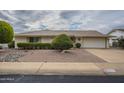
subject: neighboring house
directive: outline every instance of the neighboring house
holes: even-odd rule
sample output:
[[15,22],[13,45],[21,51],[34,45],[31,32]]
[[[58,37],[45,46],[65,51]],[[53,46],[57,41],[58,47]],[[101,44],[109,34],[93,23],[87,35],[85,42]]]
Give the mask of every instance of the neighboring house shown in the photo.
[[109,37],[109,46],[113,46],[113,42],[118,42],[118,39],[124,37],[124,29],[114,29],[107,34]]
[[[93,30],[81,31],[82,30],[78,31],[80,30],[75,31],[63,30],[65,31],[61,30],[54,30],[56,31],[50,30],[42,30],[44,31],[40,30],[42,31],[36,31],[21,33],[15,35],[15,42],[16,44],[20,42],[38,42],[47,43],[51,43],[54,37],[61,34],[65,34],[71,37],[71,39],[75,38],[75,43],[79,42],[80,44],[81,42],[81,47],[84,48],[108,48],[108,36],[101,33]],[[17,48],[17,45],[16,46]]]

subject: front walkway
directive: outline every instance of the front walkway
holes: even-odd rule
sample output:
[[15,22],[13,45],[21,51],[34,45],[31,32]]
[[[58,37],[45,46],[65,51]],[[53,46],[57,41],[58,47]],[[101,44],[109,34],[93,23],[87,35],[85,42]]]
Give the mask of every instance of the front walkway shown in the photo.
[[124,64],[122,63],[118,64],[114,63],[77,63],[79,62],[75,63],[64,63],[64,62],[62,63],[58,62],[60,63],[55,62],[53,63],[37,62],[13,62],[15,63],[11,62],[1,62],[0,65],[0,72],[1,76],[3,73],[3,75],[8,74],[18,74],[35,75],[97,75],[101,76],[116,75],[124,75]]

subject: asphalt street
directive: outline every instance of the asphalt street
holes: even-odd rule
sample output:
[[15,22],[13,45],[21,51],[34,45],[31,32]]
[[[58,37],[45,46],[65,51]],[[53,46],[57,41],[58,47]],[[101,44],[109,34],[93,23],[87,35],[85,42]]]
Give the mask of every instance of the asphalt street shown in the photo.
[[0,75],[0,83],[124,83],[124,76],[89,76],[73,75]]

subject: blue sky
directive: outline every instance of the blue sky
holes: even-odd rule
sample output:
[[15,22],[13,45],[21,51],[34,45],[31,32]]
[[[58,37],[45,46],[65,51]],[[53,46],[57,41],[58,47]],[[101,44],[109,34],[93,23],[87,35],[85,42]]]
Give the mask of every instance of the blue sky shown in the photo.
[[50,11],[46,10],[13,10],[9,11],[5,10],[0,10],[0,20],[4,20],[10,23],[13,27],[15,32],[20,32],[38,30],[43,30],[47,29],[52,30],[89,30],[98,30],[98,31],[103,33],[107,33],[113,29],[122,28],[124,28],[124,11],[122,10],[81,10],[64,10],[57,11],[49,10]]

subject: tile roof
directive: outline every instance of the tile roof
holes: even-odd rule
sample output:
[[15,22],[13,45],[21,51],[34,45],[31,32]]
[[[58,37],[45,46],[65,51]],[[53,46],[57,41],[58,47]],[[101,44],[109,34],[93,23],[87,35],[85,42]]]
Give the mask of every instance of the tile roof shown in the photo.
[[70,36],[84,37],[107,37],[107,35],[105,35],[97,31],[93,30],[42,30],[38,31],[31,31],[17,34],[14,36],[56,36],[60,34],[66,34]]
[[107,35],[108,35],[114,32],[119,31],[124,31],[124,29],[113,29],[113,30],[107,33]]

